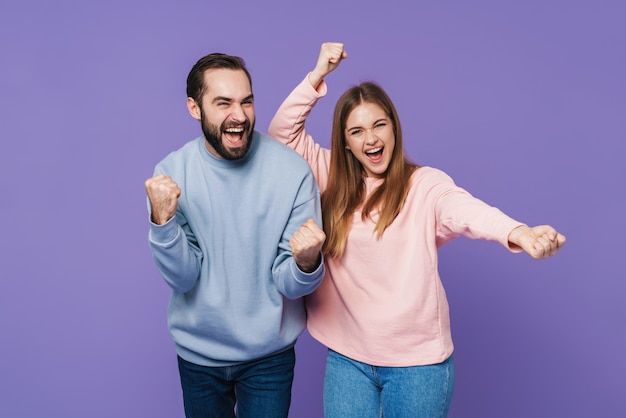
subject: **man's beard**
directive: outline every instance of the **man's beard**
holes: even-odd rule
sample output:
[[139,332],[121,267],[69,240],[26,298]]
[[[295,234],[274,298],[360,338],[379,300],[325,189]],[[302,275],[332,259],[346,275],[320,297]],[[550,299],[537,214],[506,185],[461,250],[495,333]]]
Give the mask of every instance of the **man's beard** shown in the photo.
[[[252,133],[254,129],[254,124],[251,125],[250,121],[247,118],[244,122],[237,124],[223,122],[219,128],[207,121],[203,111],[201,117],[201,125],[204,136],[206,140],[221,157],[227,160],[236,160],[245,156],[250,148],[252,141]],[[222,135],[225,130],[232,127],[243,127],[242,135],[245,139],[241,147],[235,148],[227,148],[222,141]]]

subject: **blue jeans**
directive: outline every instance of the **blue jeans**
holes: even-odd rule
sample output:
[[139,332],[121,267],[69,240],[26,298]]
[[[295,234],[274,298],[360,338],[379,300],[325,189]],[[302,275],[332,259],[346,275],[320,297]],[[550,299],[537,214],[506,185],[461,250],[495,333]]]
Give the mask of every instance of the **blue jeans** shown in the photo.
[[194,364],[178,357],[179,370],[183,395],[185,414],[186,418],[230,418],[235,416],[235,410],[237,418],[287,418],[289,409],[295,362],[295,352],[293,347],[287,350],[268,357],[227,367],[207,367]]
[[409,417],[430,418],[443,418],[447,416],[454,385],[454,369],[452,356],[442,363],[433,365],[406,367],[378,367],[355,361],[329,349],[328,351],[324,384],[324,417],[329,418],[405,418]]

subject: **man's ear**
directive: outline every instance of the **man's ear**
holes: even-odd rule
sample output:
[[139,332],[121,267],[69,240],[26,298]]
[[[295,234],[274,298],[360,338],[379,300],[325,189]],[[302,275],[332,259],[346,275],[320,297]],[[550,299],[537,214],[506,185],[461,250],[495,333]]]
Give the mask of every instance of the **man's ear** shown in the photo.
[[187,99],[187,107],[190,114],[193,118],[199,121],[201,120],[201,110],[199,106],[193,98],[189,97]]

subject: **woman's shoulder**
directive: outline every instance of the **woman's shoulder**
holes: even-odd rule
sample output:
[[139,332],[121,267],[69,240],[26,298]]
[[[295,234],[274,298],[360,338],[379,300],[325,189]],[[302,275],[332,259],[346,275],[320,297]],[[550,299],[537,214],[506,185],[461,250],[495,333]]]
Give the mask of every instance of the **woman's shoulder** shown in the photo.
[[421,166],[416,169],[411,177],[413,184],[424,183],[452,182],[453,182],[452,178],[446,173],[442,170],[435,167],[427,166]]

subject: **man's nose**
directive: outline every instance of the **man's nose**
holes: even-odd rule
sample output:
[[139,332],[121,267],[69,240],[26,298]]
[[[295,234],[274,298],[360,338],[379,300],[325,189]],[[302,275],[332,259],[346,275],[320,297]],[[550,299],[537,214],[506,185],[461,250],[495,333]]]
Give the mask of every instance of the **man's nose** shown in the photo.
[[243,122],[246,118],[246,116],[243,107],[239,104],[234,104],[230,116],[233,120],[239,122]]

